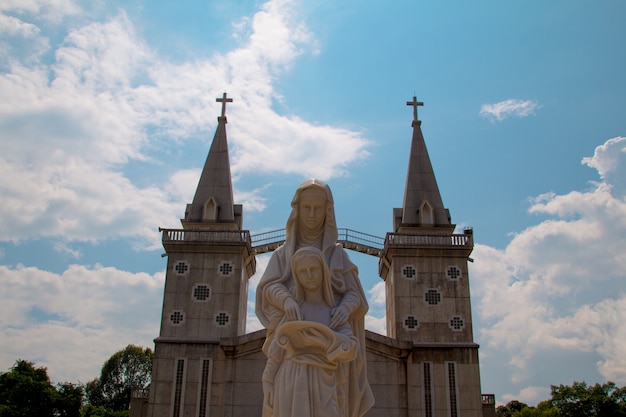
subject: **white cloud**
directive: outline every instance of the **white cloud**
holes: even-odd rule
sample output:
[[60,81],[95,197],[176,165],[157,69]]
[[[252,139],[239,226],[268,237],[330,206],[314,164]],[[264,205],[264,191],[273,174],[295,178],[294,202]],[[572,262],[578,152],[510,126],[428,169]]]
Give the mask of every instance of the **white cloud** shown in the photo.
[[[326,180],[333,177],[346,175],[348,164],[358,159],[366,158],[368,154],[365,148],[367,144],[358,133],[329,126],[314,126],[296,117],[280,116],[268,110],[254,114],[237,114],[237,121],[241,120],[242,125],[230,129],[245,144],[245,148],[236,148],[233,161],[233,169],[242,172],[272,172],[294,174],[304,177],[314,177]],[[258,117],[260,113],[265,123],[255,125],[253,118]]]
[[622,195],[626,194],[626,137],[617,137],[607,141],[606,143],[596,148],[593,157],[587,157],[583,158],[582,163],[598,170],[601,178],[610,184],[614,195]]
[[534,115],[536,109],[540,107],[538,103],[531,100],[510,99],[492,104],[484,104],[481,106],[480,115],[488,118],[494,121],[501,121],[511,116],[526,117],[530,115]]
[[38,26],[32,23],[26,22],[14,16],[8,16],[0,13],[0,67],[7,67],[18,62],[32,63],[37,62],[41,55],[43,53],[49,49],[49,41],[46,37],[40,36],[40,30]]
[[597,148],[594,157],[584,159],[588,165],[597,168],[605,180],[594,184],[592,189],[586,192],[573,191],[562,196],[551,193],[540,196],[534,200],[528,212],[548,215],[548,219],[517,234],[503,251],[477,244],[473,256],[477,262],[470,265],[476,309],[483,323],[480,339],[487,341],[481,350],[489,357],[491,351],[507,351],[512,382],[521,386],[531,378],[547,386],[551,384],[571,381],[538,381],[536,376],[541,372],[540,357],[548,352],[560,352],[550,366],[560,366],[563,371],[571,368],[566,357],[571,354],[589,353],[598,356],[597,372],[605,378],[620,384],[626,384],[626,334],[623,324],[626,320],[626,291],[623,285],[626,267],[626,194],[616,195],[612,184],[606,181],[612,174],[623,173],[626,168],[623,152],[624,137],[608,141]]
[[83,9],[75,2],[71,0],[3,0],[0,4],[0,12],[10,13],[14,13],[22,15],[29,15],[36,19],[42,19],[54,23],[59,23],[64,17],[77,15],[82,13]]
[[529,405],[534,405],[541,401],[547,400],[550,396],[550,387],[529,386],[522,389],[516,394],[509,394],[503,395],[503,399],[505,403],[515,400],[522,402]]
[[387,335],[386,328],[386,317],[376,317],[369,314],[365,316],[365,328],[373,332],[383,335]]
[[380,305],[384,306],[386,303],[386,298],[385,281],[380,281],[374,285],[368,292],[369,296],[369,303],[372,305]]
[[271,254],[262,255],[256,256],[256,272],[250,279],[248,282],[248,295],[247,312],[246,333],[250,333],[264,328],[256,316],[255,309],[256,290],[258,283],[263,275],[271,257]]
[[12,36],[20,36],[28,38],[33,38],[37,36],[40,32],[39,28],[35,25],[21,20],[17,18],[12,16],[7,16],[0,13],[0,34],[6,34]]
[[[176,63],[159,58],[136,34],[132,23],[123,12],[105,22],[94,22],[72,29],[54,52],[54,62],[13,60],[7,71],[0,74],[0,93],[5,99],[0,104],[0,194],[4,196],[0,214],[0,234],[4,240],[16,240],[46,236],[86,241],[133,236],[151,248],[158,244],[157,226],[174,227],[198,180],[189,178],[194,169],[166,164],[167,150],[194,136],[206,136],[215,126],[214,117],[207,117],[207,109],[218,111],[214,98],[226,90],[236,99],[228,110],[233,175],[238,178],[247,173],[278,172],[326,178],[345,174],[349,163],[367,156],[366,143],[360,133],[334,127],[313,125],[294,116],[288,117],[277,114],[270,107],[277,95],[273,86],[277,75],[289,68],[297,57],[316,44],[313,37],[295,16],[289,1],[269,1],[249,20],[250,34],[242,46],[224,55],[217,54],[207,59]],[[139,162],[156,170],[165,167],[166,181],[138,185],[127,175]],[[254,209],[261,210],[266,206],[256,190],[238,190],[237,195]],[[24,15],[40,13],[45,7],[42,2],[31,1],[20,5],[10,3]],[[23,30],[40,40],[39,28],[17,22]],[[69,1],[57,1],[66,13],[78,13]]]
[[365,329],[384,335],[387,335],[386,326],[386,311],[385,307],[386,303],[386,295],[385,282],[381,280],[376,283],[370,289],[366,291],[368,295],[369,310],[365,317]]
[[82,254],[80,250],[72,249],[67,242],[56,242],[54,245],[54,250],[60,253],[68,255],[72,258],[76,259],[80,258]]
[[261,194],[264,190],[268,188],[268,184],[255,190],[245,191],[234,189],[234,198],[238,203],[243,205],[247,210],[254,211],[263,211],[266,207],[266,198]]
[[54,381],[85,382],[98,376],[100,367],[109,356],[130,343],[152,347],[152,340],[158,332],[164,274],[131,273],[112,268],[72,265],[60,275],[36,268],[19,266],[15,268],[0,266],[0,280],[3,284],[3,301],[0,305],[0,337],[3,347],[0,351],[0,369],[8,369],[18,357],[34,361],[40,366],[46,366]]
[[175,219],[183,204],[174,204],[161,189],[154,187],[139,189],[121,174],[109,171],[80,159],[71,160],[65,155],[52,155],[49,159],[49,163],[34,169],[27,163],[14,163],[0,158],[0,186],[3,196],[3,203],[0,207],[0,214],[5,220],[0,223],[0,230],[5,239],[17,240],[26,237],[48,237],[60,236],[68,240],[92,241],[115,236],[140,238],[144,245],[152,248],[158,245],[157,226],[168,226],[166,219]]

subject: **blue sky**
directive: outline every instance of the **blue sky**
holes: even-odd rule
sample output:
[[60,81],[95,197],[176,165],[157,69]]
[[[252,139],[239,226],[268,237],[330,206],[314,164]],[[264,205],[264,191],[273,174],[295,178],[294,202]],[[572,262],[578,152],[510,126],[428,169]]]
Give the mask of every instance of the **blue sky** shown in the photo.
[[[293,191],[303,179],[314,176],[327,180],[334,192],[339,226],[381,236],[392,229],[392,208],[401,206],[410,144],[412,111],[404,104],[415,95],[426,104],[418,112],[443,199],[456,225],[474,227],[476,245],[470,271],[475,340],[480,344],[483,392],[494,392],[499,402],[517,399],[532,404],[549,397],[549,384],[612,381],[626,386],[626,255],[626,80],[625,5],[624,1],[488,1],[466,2],[261,1],[95,2],[20,0],[0,3],[0,369],[8,369],[18,357],[47,366],[53,381],[86,381],[96,377],[104,360],[129,343],[151,346],[158,333],[165,265],[157,227],[177,227],[198,181],[221,107],[214,100],[225,91],[235,100],[228,108],[228,128],[236,201],[244,205],[244,226],[253,233],[284,228]],[[384,334],[384,289],[377,275],[376,259],[353,254],[371,302],[367,328]],[[251,314],[248,330],[259,328]],[[261,273],[268,258],[258,260]]]

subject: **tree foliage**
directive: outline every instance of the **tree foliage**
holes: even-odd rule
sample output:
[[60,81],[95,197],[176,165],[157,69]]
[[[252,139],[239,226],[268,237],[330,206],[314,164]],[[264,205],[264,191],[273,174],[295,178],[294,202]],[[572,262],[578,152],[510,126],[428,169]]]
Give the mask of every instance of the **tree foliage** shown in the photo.
[[541,402],[535,407],[528,407],[524,408],[514,415],[516,417],[560,417],[561,415],[558,410],[558,409],[553,406],[549,400]]
[[58,394],[56,404],[56,416],[63,417],[79,417],[84,397],[83,385],[79,384],[76,384],[66,382],[57,384],[57,392]]
[[113,411],[106,409],[102,407],[98,407],[91,405],[85,405],[82,409],[80,417],[129,417],[129,410],[123,411]]
[[496,415],[499,417],[512,417],[516,413],[529,406],[521,401],[513,400],[505,405],[498,406],[496,409]]
[[37,367],[31,362],[21,359],[16,361],[15,365],[7,372],[0,374],[0,417],[21,417],[32,416],[51,417],[55,416],[68,417],[79,417],[83,398],[82,386],[69,383],[60,383],[55,387],[51,383],[47,373],[47,369],[43,367]]
[[102,366],[100,377],[88,382],[85,386],[85,393],[89,404],[96,407],[100,407],[112,411],[124,411],[129,409],[132,388],[146,388],[150,385],[153,353],[151,349],[132,345],[128,346],[112,355]]
[[626,417],[626,387],[619,388],[612,382],[590,386],[583,382],[574,382],[571,386],[565,385],[551,385],[551,399],[540,403],[535,407],[530,407],[523,403],[514,400],[505,405],[497,407],[496,412],[497,417]]
[[562,417],[594,416],[603,417],[615,417],[626,416],[626,387],[618,388],[612,381],[601,385],[598,383],[592,386],[588,386],[585,382],[574,382],[571,386],[561,385],[555,386],[551,386],[552,405],[558,409]]

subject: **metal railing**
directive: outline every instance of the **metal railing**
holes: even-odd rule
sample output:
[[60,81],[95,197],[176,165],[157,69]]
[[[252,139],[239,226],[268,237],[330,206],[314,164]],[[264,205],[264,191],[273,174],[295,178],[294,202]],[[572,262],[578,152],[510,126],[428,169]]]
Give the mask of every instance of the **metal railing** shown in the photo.
[[368,234],[349,229],[338,229],[338,238],[339,242],[344,241],[359,244],[366,245],[378,249],[382,250],[384,246],[385,239],[381,237]]
[[384,238],[348,229],[338,229],[338,241],[343,244],[345,248],[373,256],[380,257],[384,246]]
[[[384,238],[341,227],[338,231],[338,242],[341,243],[348,249],[375,256],[380,256],[385,242]],[[251,237],[253,249],[255,254],[266,253],[272,251],[285,242],[286,236],[286,228],[253,235]]]
[[278,243],[281,244],[285,241],[286,237],[286,229],[280,229],[267,232],[251,235],[252,246],[255,248],[266,245],[273,245]]

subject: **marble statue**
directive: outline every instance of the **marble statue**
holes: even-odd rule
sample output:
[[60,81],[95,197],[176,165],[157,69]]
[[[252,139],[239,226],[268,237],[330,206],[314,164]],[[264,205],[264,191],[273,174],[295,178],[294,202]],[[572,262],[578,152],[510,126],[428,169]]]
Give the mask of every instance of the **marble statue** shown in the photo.
[[[365,350],[364,317],[368,309],[366,298],[358,277],[358,269],[350,260],[342,245],[337,242],[338,235],[335,219],[333,198],[329,186],[318,180],[312,179],[303,182],[298,188],[292,202],[292,212],[287,222],[285,243],[274,252],[256,290],[256,315],[267,330],[267,337],[263,350],[269,359],[263,376],[264,396],[263,417],[311,416],[320,415],[313,410],[326,405],[315,402],[302,405],[301,394],[310,399],[319,398],[328,387],[316,387],[306,383],[298,384],[299,372],[281,371],[286,357],[291,362],[301,361],[301,355],[294,347],[312,348],[311,344],[317,345],[317,353],[306,353],[308,358],[316,358],[319,363],[333,363],[332,376],[338,414],[328,414],[343,417],[361,417],[372,407],[374,400],[367,378]],[[304,298],[298,296],[298,284],[293,271],[292,261],[298,250],[306,246],[309,254],[314,247],[322,254],[323,268],[328,270],[329,291],[323,303],[319,303],[313,308],[304,302]],[[346,337],[354,342],[354,352],[350,355],[328,356],[319,345],[324,343],[326,347]],[[287,394],[293,406],[304,407],[309,411],[303,414],[286,412]],[[289,369],[300,368],[291,365],[286,365]],[[284,340],[289,347],[280,344]],[[277,401],[281,402],[280,408],[276,406]],[[322,373],[316,371],[317,379]]]
[[291,263],[295,284],[292,291],[293,297],[298,305],[302,320],[288,321],[286,315],[276,329],[270,345],[267,350],[268,364],[263,380],[268,406],[274,416],[323,417],[340,417],[346,415],[348,411],[345,391],[345,376],[339,369],[339,364],[356,359],[358,342],[347,322],[335,328],[330,327],[332,310],[335,306],[332,293],[330,273],[322,253],[317,248],[305,247],[298,250],[292,258]]

